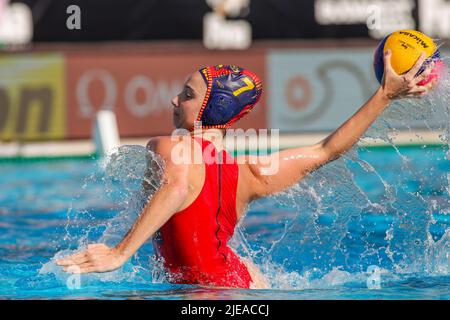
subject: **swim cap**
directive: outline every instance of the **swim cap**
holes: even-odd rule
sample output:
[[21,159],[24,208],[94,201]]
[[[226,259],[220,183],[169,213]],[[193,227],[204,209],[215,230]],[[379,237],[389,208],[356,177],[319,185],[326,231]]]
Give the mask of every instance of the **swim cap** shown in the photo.
[[217,65],[203,68],[199,70],[207,86],[206,94],[201,108],[197,118],[202,124],[202,128],[228,128],[236,121],[252,110],[252,109],[259,100],[262,92],[262,83],[256,75],[245,69],[232,65]]

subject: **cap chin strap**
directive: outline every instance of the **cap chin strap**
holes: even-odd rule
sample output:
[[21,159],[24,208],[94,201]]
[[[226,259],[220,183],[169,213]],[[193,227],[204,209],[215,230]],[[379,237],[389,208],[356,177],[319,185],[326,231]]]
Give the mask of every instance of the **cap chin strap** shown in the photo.
[[201,125],[202,122],[200,121],[194,121],[194,123],[189,130],[191,132],[196,131],[194,130],[212,129],[226,129],[230,128],[233,122],[231,121],[226,124],[222,125]]

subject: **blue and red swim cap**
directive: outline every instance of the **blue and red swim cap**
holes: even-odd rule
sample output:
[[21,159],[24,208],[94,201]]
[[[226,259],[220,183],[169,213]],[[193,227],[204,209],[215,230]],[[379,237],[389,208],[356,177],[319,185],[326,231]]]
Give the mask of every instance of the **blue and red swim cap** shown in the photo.
[[206,94],[200,111],[196,120],[201,122],[203,128],[228,128],[235,122],[252,110],[261,97],[262,91],[262,84],[259,78],[254,74],[249,71],[234,65],[218,65],[203,68],[199,70],[207,86]]

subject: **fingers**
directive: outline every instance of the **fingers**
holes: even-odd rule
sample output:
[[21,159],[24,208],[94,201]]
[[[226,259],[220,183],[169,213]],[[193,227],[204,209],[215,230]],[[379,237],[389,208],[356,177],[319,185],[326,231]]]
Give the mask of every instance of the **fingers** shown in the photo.
[[71,273],[75,273],[104,272],[116,269],[123,264],[122,260],[118,258],[114,250],[103,244],[89,244],[86,251],[79,253],[57,260],[57,264],[64,267],[63,271]]
[[97,272],[98,271],[96,267],[90,266],[92,267],[88,267],[82,268],[79,270],[79,274],[89,273],[93,272]]
[[83,263],[75,265],[71,265],[63,268],[63,271],[71,273],[79,273],[80,271],[81,270],[86,268],[91,267],[93,266],[91,262],[87,262]]
[[420,98],[424,96],[427,92],[428,91],[420,91],[422,92],[417,92],[409,94],[406,95],[407,98]]
[[105,246],[104,244],[98,243],[93,243],[95,244],[90,244],[86,247],[89,249],[93,249],[104,248]]
[[392,67],[391,63],[391,59],[392,53],[390,49],[387,49],[383,57],[384,61],[385,70],[388,70],[392,72],[395,72]]
[[94,272],[98,272],[99,270],[94,266],[90,264],[86,264],[82,266],[71,266],[66,269],[68,270],[63,270],[69,273],[76,274],[81,274]]
[[437,82],[437,79],[434,79],[428,83],[427,84],[422,86],[416,85],[411,89],[409,90],[407,95],[406,96],[406,97],[419,98],[425,95],[431,91],[433,89]]
[[64,267],[62,271],[73,274],[79,274],[93,272],[99,272],[100,270],[96,264],[96,263],[90,260],[88,260],[88,261],[80,263],[75,263]]
[[426,94],[426,92],[424,93],[420,93],[422,94],[417,93],[417,94],[406,95],[405,97],[411,99],[419,99],[423,98]]
[[79,253],[57,260],[56,263],[61,266],[65,266],[77,264],[82,263],[87,261],[88,259],[86,252],[82,252],[80,253]]
[[427,67],[419,76],[414,79],[414,84],[416,84],[426,79],[430,76],[434,69],[435,65],[434,61],[433,63],[432,61]]
[[425,89],[427,93],[433,90],[435,86],[437,83],[437,79],[433,79],[433,80],[426,84],[427,85],[421,86],[421,87]]
[[408,93],[409,94],[418,94],[423,92],[427,92],[429,91],[425,88],[421,86],[415,86],[415,87],[411,89]]
[[87,250],[82,252],[65,257],[58,260],[56,262],[58,265],[63,266],[77,264],[85,262],[90,259],[89,258],[89,254],[93,252],[98,252],[105,248],[105,244],[92,244],[88,245]]
[[88,267],[80,268],[80,269],[79,273],[81,274],[95,272],[100,272],[100,270],[99,270],[95,267],[93,266]]
[[419,71],[426,59],[426,55],[423,51],[415,64],[405,75],[408,78],[413,79]]

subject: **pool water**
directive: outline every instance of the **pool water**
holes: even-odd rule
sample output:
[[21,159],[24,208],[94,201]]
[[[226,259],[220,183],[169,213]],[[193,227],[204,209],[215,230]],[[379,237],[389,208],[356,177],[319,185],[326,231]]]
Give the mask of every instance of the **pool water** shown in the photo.
[[110,273],[70,276],[55,265],[53,259],[71,252],[88,243],[99,241],[114,245],[126,233],[142,207],[140,185],[146,162],[143,147],[123,147],[116,157],[106,162],[92,159],[77,159],[34,161],[0,161],[0,299],[318,299],[450,299],[450,229],[448,175],[450,166],[446,158],[447,146],[392,147],[355,149],[343,158],[325,166],[285,192],[253,202],[230,243],[242,255],[251,256],[269,278],[272,286],[271,290],[219,290],[167,283],[149,240],[135,256],[120,269]]

